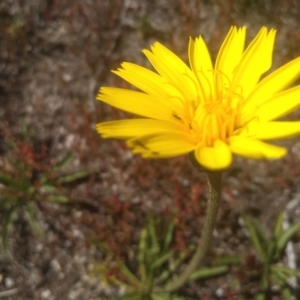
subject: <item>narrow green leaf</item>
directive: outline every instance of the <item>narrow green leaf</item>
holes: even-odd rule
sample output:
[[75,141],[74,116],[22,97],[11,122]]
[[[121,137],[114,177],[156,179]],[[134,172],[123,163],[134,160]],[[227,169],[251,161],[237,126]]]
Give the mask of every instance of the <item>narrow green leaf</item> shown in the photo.
[[66,154],[61,161],[57,162],[54,166],[54,170],[59,170],[61,169],[69,163],[73,157],[73,153],[71,152],[70,152]]
[[275,259],[276,252],[277,250],[276,245],[276,241],[274,240],[270,242],[267,246],[267,261],[265,262],[270,263],[272,263]]
[[278,277],[278,279],[282,280],[282,281],[285,285],[286,283],[291,276],[290,276],[285,273],[279,271],[275,271],[274,269],[272,270],[271,271],[271,276],[274,275]]
[[284,300],[291,300],[296,299],[293,296],[291,291],[289,287],[287,286],[286,286],[282,288],[281,293],[283,297]]
[[47,197],[48,200],[52,202],[64,203],[68,203],[69,202],[69,198],[67,196],[61,195],[51,195]]
[[39,190],[40,192],[45,193],[51,193],[56,191],[57,189],[58,188],[54,186],[49,184],[45,184],[43,185],[39,188]]
[[25,177],[26,175],[25,176],[26,170],[25,165],[20,161],[14,161],[14,166],[20,173],[20,177]]
[[134,293],[130,293],[123,296],[118,297],[117,300],[139,300],[143,299],[142,296],[141,292],[132,292]]
[[186,258],[188,254],[189,253],[183,253],[183,252],[179,254],[179,256],[174,262],[170,261],[169,268],[162,272],[160,276],[157,278],[156,282],[158,283],[162,283],[168,279],[169,279],[172,274],[173,274]]
[[151,295],[151,300],[172,300],[174,299],[170,294],[166,293],[156,293]]
[[9,198],[5,198],[3,197],[0,202],[0,210],[4,210],[6,206],[7,208],[7,206],[9,207],[13,204],[11,203],[15,203],[13,202],[15,201]]
[[281,274],[275,273],[277,272],[272,272],[271,275],[271,277],[277,285],[278,284],[281,288],[281,293],[284,297],[285,300],[293,300],[291,291],[286,282],[286,280],[282,279],[280,275]]
[[265,265],[263,271],[263,272],[260,283],[260,290],[265,291],[269,289],[270,287],[270,273],[271,269],[270,269],[269,265]]
[[263,248],[263,246],[261,243],[261,241],[259,235],[256,230],[256,226],[253,224],[252,219],[247,216],[243,216],[243,219],[248,230],[254,247],[257,252],[263,261],[266,261],[267,257],[266,248]]
[[293,224],[290,228],[283,232],[278,239],[277,244],[278,253],[281,253],[285,248],[290,239],[300,230],[300,222],[296,222],[298,223]]
[[27,184],[26,189],[24,185],[24,188],[27,196],[25,196],[30,198],[35,194],[36,190],[35,187],[28,182],[28,186]]
[[236,255],[232,255],[234,256],[230,256],[218,257],[218,258],[214,260],[214,265],[237,265],[241,264],[242,261],[240,257]]
[[188,251],[186,252],[181,252],[178,256],[174,261],[170,261],[169,269],[171,272],[175,272],[180,265],[181,265],[188,255],[190,255],[191,251],[195,250],[193,249],[188,249]]
[[160,247],[158,241],[155,227],[155,223],[153,219],[151,218],[148,223],[147,226],[148,233],[150,240],[150,246],[149,250],[151,258],[150,257],[146,258],[152,260],[154,256],[160,252]]
[[193,300],[190,298],[177,296],[175,295],[170,295],[171,298],[168,299],[173,300],[189,300],[187,299]]
[[169,251],[171,252],[165,253],[165,254],[161,256],[157,259],[150,265],[150,269],[153,270],[154,270],[162,265],[172,257],[174,253],[174,251]]
[[164,252],[168,250],[171,243],[173,239],[174,225],[174,224],[173,220],[169,220],[167,224],[166,231],[164,233],[163,249],[161,250]]
[[40,237],[44,237],[44,232],[42,228],[40,226],[36,218],[35,212],[35,208],[33,204],[33,203],[28,202],[26,205],[26,209],[28,217],[29,222],[32,228]]
[[289,276],[290,277],[295,276],[300,278],[300,270],[298,269],[291,269],[287,267],[272,266],[271,268],[273,271],[283,273]]
[[141,285],[141,283],[135,276],[127,267],[124,263],[120,262],[122,263],[118,263],[118,268],[120,271],[127,279],[129,281],[135,286],[139,288]]
[[278,271],[273,269],[273,268],[272,266],[270,275],[272,279],[273,279],[276,284],[280,285],[280,287],[283,287],[285,285],[288,278],[286,275]]
[[147,236],[148,238],[147,229],[145,228],[143,228],[140,234],[140,238],[139,241],[137,258],[138,260],[138,272],[140,275],[142,282],[145,282],[146,280],[146,265],[145,260],[147,245]]
[[251,217],[251,221],[256,231],[258,237],[260,241],[260,243],[263,248],[267,247],[269,243],[269,240],[266,235],[262,227],[258,221],[256,219],[252,218]]
[[265,300],[266,298],[266,294],[264,292],[260,292],[256,295],[255,296],[255,300]]
[[77,180],[84,178],[90,175],[90,173],[85,171],[79,171],[72,174],[67,175],[59,177],[57,180],[58,183],[70,183]]
[[222,275],[228,272],[229,271],[229,267],[227,266],[216,266],[218,267],[203,268],[197,271],[193,272],[189,278],[191,280],[207,279],[208,278]]
[[41,185],[45,185],[44,184],[46,185],[49,180],[48,176],[45,174],[41,174],[39,178],[39,181]]
[[283,212],[281,211],[278,216],[276,222],[274,231],[274,235],[276,239],[277,241],[278,239],[282,233],[283,229],[282,225],[283,221]]
[[270,286],[270,270],[268,266],[266,264],[264,267],[262,276],[260,282],[259,287],[259,291],[255,297],[255,300],[266,299],[266,292],[269,290]]
[[14,149],[16,149],[16,145],[14,141],[8,138],[6,138],[5,141],[5,145],[11,153]]
[[4,174],[5,173],[0,172],[0,184],[1,184],[7,187],[15,187],[17,184],[15,180],[13,179],[8,175]]
[[6,212],[3,219],[2,238],[2,242],[5,255],[6,253],[7,255],[7,244],[8,236],[12,227],[13,223],[13,219],[15,215],[20,207],[19,205],[14,205],[16,206],[12,206],[7,213]]

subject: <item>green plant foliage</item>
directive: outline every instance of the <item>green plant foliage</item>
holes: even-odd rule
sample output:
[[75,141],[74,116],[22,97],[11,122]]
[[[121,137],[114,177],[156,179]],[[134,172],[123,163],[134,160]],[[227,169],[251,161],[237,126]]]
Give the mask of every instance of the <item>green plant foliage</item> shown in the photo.
[[[103,263],[94,263],[94,270],[92,276],[101,276],[101,282],[107,281],[127,290],[127,294],[118,298],[120,300],[148,299],[151,300],[182,300],[187,299],[171,293],[158,292],[162,286],[166,285],[178,271],[182,264],[195,248],[191,247],[185,252],[178,252],[172,249],[172,245],[174,228],[174,222],[170,220],[163,222],[158,219],[150,218],[147,222],[146,226],[141,230],[137,253],[137,266],[135,270],[131,270],[126,266],[124,262],[115,262],[116,268],[112,275],[106,275],[112,272],[108,262],[113,262],[112,254],[108,255],[109,259]],[[229,267],[224,265],[220,265],[210,268],[202,268],[191,275],[190,280],[202,280],[210,277],[223,275],[229,271]],[[104,249],[101,242],[100,244],[101,248]],[[98,241],[94,242],[99,245]]]
[[288,285],[288,280],[293,276],[300,278],[300,271],[291,269],[286,267],[278,266],[279,261],[282,257],[287,244],[291,239],[300,229],[300,221],[294,224],[288,230],[283,230],[283,213],[280,213],[276,221],[276,222],[272,237],[268,238],[260,224],[254,219],[244,215],[243,219],[246,227],[250,235],[251,240],[255,249],[261,260],[263,265],[263,270],[260,281],[259,292],[254,299],[261,300],[267,299],[267,295],[270,291],[272,282],[275,283],[281,287],[281,293],[284,298],[288,300],[293,298],[292,288]]
[[61,176],[62,170],[72,159],[72,154],[68,153],[64,158],[55,164],[51,164],[45,159],[46,155],[46,148],[42,148],[40,151],[36,151],[28,137],[27,138],[25,133],[25,138],[21,140],[16,141],[11,138],[5,139],[6,153],[0,171],[0,190],[1,194],[0,199],[0,208],[3,215],[2,238],[2,242],[5,254],[7,251],[7,241],[9,233],[12,228],[14,219],[20,211],[23,211],[32,229],[40,236],[44,235],[43,231],[38,222],[36,216],[36,203],[42,201],[52,201],[60,203],[65,203],[69,201],[68,197],[64,191],[64,185],[71,183],[88,176],[89,172],[81,171]]

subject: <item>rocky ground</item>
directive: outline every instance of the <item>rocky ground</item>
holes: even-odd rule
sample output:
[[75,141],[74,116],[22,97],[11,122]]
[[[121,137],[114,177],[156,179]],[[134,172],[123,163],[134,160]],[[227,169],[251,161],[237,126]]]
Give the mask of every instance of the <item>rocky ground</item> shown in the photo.
[[[196,241],[203,218],[206,200],[206,183],[204,175],[197,172],[186,157],[163,160],[145,160],[133,155],[121,142],[103,140],[95,133],[95,124],[100,121],[121,118],[124,114],[95,100],[98,88],[103,85],[129,87],[110,72],[124,61],[150,66],[140,50],[148,47],[155,41],[160,41],[186,60],[189,36],[203,35],[214,58],[230,25],[247,26],[249,41],[263,25],[277,30],[273,69],[300,55],[300,2],[292,0],[233,0],[139,0],[29,0],[1,0],[0,5],[0,101],[1,131],[0,164],[1,172],[17,175],[9,158],[14,154],[26,165],[31,167],[32,185],[37,184],[34,175],[58,162],[69,152],[73,153],[73,158],[60,174],[68,174],[79,171],[88,171],[90,175],[58,188],[70,199],[65,204],[45,200],[42,195],[34,203],[37,220],[45,235],[40,238],[31,227],[23,205],[15,216],[8,238],[8,254],[0,253],[0,298],[11,300],[88,300],[113,299],[121,292],[94,271],[107,260],[107,253],[93,241],[97,240],[108,247],[115,255],[130,263],[133,259],[141,227],[149,216],[171,215],[176,225],[174,248],[181,249]],[[300,219],[299,190],[300,159],[300,139],[281,142],[289,148],[289,153],[284,159],[274,162],[246,160],[238,157],[224,175],[223,196],[208,265],[215,255],[240,255],[245,261],[255,254],[240,217],[244,212],[257,218],[269,233],[273,229],[274,221],[280,210],[285,209],[291,223]],[[196,299],[252,299],[258,284],[257,278],[241,280],[241,269],[235,266],[229,274],[221,278],[189,284],[181,293]],[[300,265],[300,238],[299,233],[293,240],[296,263]],[[8,137],[16,142],[17,148],[12,153],[7,146]],[[270,299],[281,299],[275,287]],[[0,216],[4,221],[7,208],[3,207]],[[299,119],[300,113],[296,112],[289,118]]]

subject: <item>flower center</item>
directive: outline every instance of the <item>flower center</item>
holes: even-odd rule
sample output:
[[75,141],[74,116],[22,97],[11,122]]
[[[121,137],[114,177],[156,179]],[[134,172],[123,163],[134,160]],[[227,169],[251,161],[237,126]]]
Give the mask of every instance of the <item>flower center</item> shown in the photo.
[[[215,141],[220,140],[224,142],[239,128],[241,119],[241,113],[244,102],[242,87],[236,87],[234,91],[230,87],[231,84],[229,79],[222,73],[218,73],[219,75],[215,88],[217,88],[213,96],[211,93],[201,98],[200,93],[197,99],[183,101],[183,109],[182,113],[174,113],[173,117],[182,122],[191,136],[195,144],[210,147],[214,146]],[[210,91],[213,91],[214,86],[210,86]],[[210,85],[209,81],[207,79],[208,85]]]
[[236,110],[230,107],[230,105],[226,105],[221,102],[210,101],[205,103],[201,103],[196,110],[191,126],[192,135],[196,138],[197,142],[202,144],[206,146],[213,146],[215,141],[218,140],[226,141],[227,137],[233,133],[235,125]]

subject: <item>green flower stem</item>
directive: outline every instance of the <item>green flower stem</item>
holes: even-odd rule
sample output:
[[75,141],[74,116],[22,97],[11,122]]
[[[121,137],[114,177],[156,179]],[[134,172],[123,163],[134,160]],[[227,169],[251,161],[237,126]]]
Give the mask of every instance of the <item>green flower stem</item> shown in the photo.
[[220,198],[222,181],[222,171],[217,171],[213,172],[206,172],[209,185],[209,190],[208,201],[206,211],[206,216],[204,225],[202,233],[195,253],[185,270],[172,282],[168,284],[164,289],[165,292],[172,292],[178,289],[186,283],[189,279],[192,273],[198,268],[204,257],[210,245],[211,240],[217,216]]

